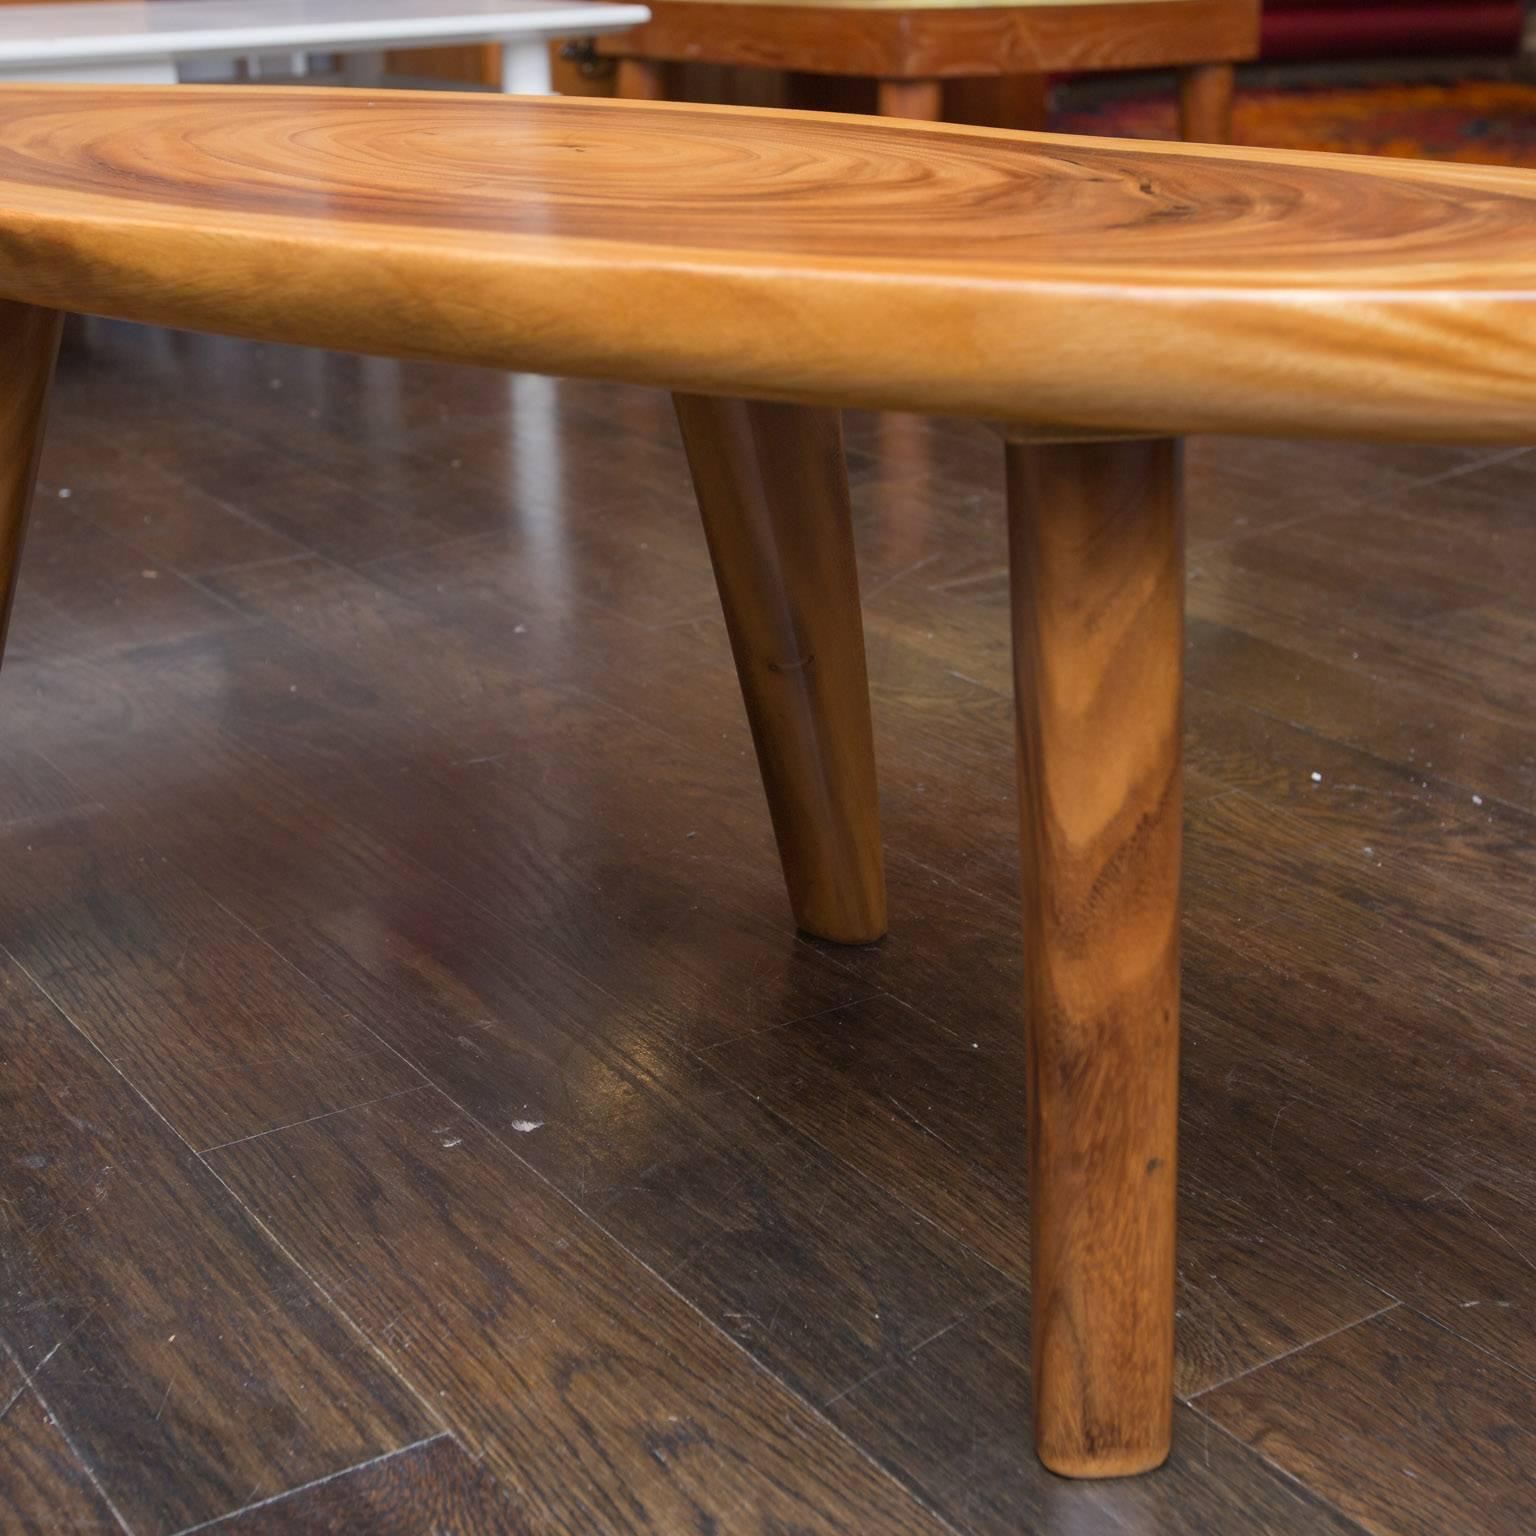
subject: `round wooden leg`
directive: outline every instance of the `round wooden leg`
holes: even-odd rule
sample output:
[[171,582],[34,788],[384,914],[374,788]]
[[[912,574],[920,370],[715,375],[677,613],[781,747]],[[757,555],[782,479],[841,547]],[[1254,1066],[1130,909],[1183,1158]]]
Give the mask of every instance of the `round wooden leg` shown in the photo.
[[664,61],[648,58],[626,57],[619,60],[615,80],[615,94],[620,98],[640,100],[663,100],[667,98]]
[[1235,71],[1230,63],[1208,63],[1184,67],[1179,73],[1179,115],[1181,136],[1185,141],[1218,144],[1231,142],[1231,108]]
[[0,655],[3,651],[15,589],[27,513],[33,489],[48,394],[63,320],[59,312],[0,300]]
[[877,86],[877,111],[878,115],[926,121],[941,121],[943,117],[943,93],[942,82],[936,79],[881,79]]
[[1182,538],[1176,441],[1124,439],[1007,446],[1020,776],[1022,880],[1028,992],[1035,1428],[1038,1454],[1049,1468],[1070,1476],[1118,1476],[1147,1470],[1165,1459],[1171,1433],[1178,1030],[1178,897],[1181,827]]
[[676,403],[796,920],[807,933],[844,943],[871,943],[886,932],[886,905],[866,667],[839,412],[830,410],[680,395]]

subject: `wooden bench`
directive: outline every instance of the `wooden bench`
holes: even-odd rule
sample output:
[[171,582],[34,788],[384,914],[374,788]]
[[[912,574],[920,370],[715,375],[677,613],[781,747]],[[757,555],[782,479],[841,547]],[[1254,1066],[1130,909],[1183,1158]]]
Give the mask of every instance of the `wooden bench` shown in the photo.
[[[817,75],[874,78],[877,110],[883,115],[935,121],[980,109],[991,114],[977,120],[1013,128],[1045,128],[1045,77],[1051,73],[1171,68],[1178,70],[1181,135],[1190,141],[1225,142],[1229,137],[1234,63],[1258,55],[1258,0],[652,0],[650,22],[597,42],[598,54],[618,58],[618,95],[655,101],[667,97],[667,63],[748,66]],[[960,111],[952,110],[956,91],[946,87],[964,88]]]
[[62,86],[0,88],[0,583],[9,602],[61,313],[78,311],[316,346],[626,380],[674,390],[798,924],[826,940],[866,944],[887,926],[866,678],[837,406],[892,407],[987,417],[1008,425],[1029,1054],[1036,1436],[1045,1463],[1070,1475],[1127,1474],[1157,1465],[1168,1449],[1173,1338],[1182,601],[1178,435],[1189,430],[1523,442],[1536,435],[1536,174],[1487,168],[1023,135],[852,118],[627,103],[241,88],[90,90]]

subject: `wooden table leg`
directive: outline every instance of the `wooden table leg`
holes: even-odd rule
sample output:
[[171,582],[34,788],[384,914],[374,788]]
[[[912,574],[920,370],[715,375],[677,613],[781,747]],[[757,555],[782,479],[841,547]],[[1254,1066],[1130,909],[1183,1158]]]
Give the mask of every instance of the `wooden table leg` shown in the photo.
[[47,401],[63,318],[59,312],[0,300],[0,655],[4,647],[15,590],[25,527],[41,444]]
[[1179,72],[1179,116],[1181,136],[1185,141],[1218,144],[1230,143],[1231,138],[1231,110],[1235,68],[1229,63],[1207,63],[1183,67]]
[[942,121],[944,113],[942,81],[936,79],[883,79],[877,82],[877,111],[878,115],[926,121]]
[[796,921],[806,932],[841,943],[870,943],[886,931],[885,893],[866,667],[839,412],[831,410],[680,395],[676,403]]
[[1171,1432],[1179,978],[1178,906],[1181,830],[1181,696],[1183,572],[1178,443],[1167,438],[1008,445],[1014,647],[1020,769],[1022,878],[1027,975],[1035,1427],[1038,1454],[1049,1468],[1070,1476],[1116,1476],[1148,1470],[1165,1459]]
[[667,100],[664,60],[626,56],[619,60],[615,81],[615,94],[620,98],[640,100]]

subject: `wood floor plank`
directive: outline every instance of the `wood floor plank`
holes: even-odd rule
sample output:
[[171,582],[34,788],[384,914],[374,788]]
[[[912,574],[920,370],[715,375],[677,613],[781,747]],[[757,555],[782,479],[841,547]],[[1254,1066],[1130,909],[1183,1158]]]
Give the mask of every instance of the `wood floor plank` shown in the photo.
[[1187,681],[1191,687],[1208,689],[1387,760],[1432,769],[1437,776],[1529,810],[1536,810],[1536,731],[1527,725],[1490,719],[1465,703],[1436,697],[1409,685],[1387,686],[1365,666],[1324,661],[1240,630],[1193,616],[1188,621]]
[[6,1151],[7,1197],[0,1205],[0,1333],[136,1532],[170,1532],[422,1438],[436,1429],[417,1402],[353,1335],[300,1271],[275,1250],[217,1181],[13,964],[0,962],[0,1119]]
[[[557,1126],[554,1152],[546,1167],[581,1199],[606,1201],[611,1190],[654,1163],[652,1155],[629,1155],[626,1168],[613,1160],[613,1137],[566,1127],[573,1108],[549,1091],[569,1073],[574,1043],[554,1037],[559,1050],[544,1067],[530,1051],[530,1021],[563,1017],[615,1017],[602,998],[572,1009],[546,990],[528,995],[528,951],[517,967],[498,966],[490,959],[501,951],[494,925],[461,904],[433,902],[437,915],[418,934],[455,934],[455,951],[445,953],[440,941],[416,958],[421,938],[396,933],[383,942],[369,932],[377,923],[357,907],[355,891],[380,885],[381,871],[374,862],[353,872],[344,862],[333,870],[341,921],[313,901],[304,911],[279,918],[252,910],[251,919],[280,922],[273,941],[361,1016],[401,1019],[396,1042],[456,1094],[475,1104],[486,1103],[489,1085],[515,1084],[502,1115],[515,1119],[552,1118]],[[1192,1390],[1372,1310],[1379,1304],[1379,1292],[1311,1262],[1303,1247],[1272,1237],[1255,1243],[1240,1209],[1204,1241],[1189,1235],[1199,1259],[1183,1299],[1193,1346],[1186,1356],[1186,1390]],[[900,1189],[905,1200],[920,1192],[958,1190],[950,1212],[1009,1212],[992,1223],[1003,1239],[988,1250],[986,1229],[957,1219],[948,1227],[1021,1276],[1024,1270],[1023,1215],[1018,1199],[1023,1164],[1017,1153],[1017,1129],[1022,1120],[1022,1060],[1015,1052],[1008,1077],[1000,1077],[995,1032],[983,1061],[990,1070],[988,1102],[1015,1108],[1011,1137],[1005,1113],[996,1115],[987,1149],[996,1170],[989,1188],[1009,1190],[1013,1209],[959,1165],[949,1168],[943,1143],[958,1140],[965,1130],[939,1121],[939,1144],[876,1093],[877,1121],[907,1134],[904,1155],[883,1166],[852,1155],[854,1165]],[[223,882],[227,899],[237,900],[240,888],[294,892],[307,886],[297,869],[281,874],[272,859],[307,858],[298,832],[316,818],[296,813],[290,828],[241,840],[248,851]],[[679,1227],[652,1198],[628,1194],[618,1203],[635,1228],[632,1240],[648,1253],[685,1252],[710,1229]],[[913,1101],[915,1114],[932,1126],[932,1094],[945,1075],[923,1051],[924,1022],[914,1016],[906,1037],[874,1038],[871,1060],[889,1059],[897,1076],[916,1067],[926,1096]],[[763,1312],[752,1293],[720,1288],[715,1280],[714,1314],[746,1333],[763,1325]],[[521,1019],[519,1057],[499,1067],[500,1035],[482,1030],[485,1018]],[[988,942],[1013,967],[1015,952],[1012,918],[1004,911]],[[826,1105],[791,1107],[792,1115],[821,1135],[826,1124],[842,1124]],[[878,1356],[850,1359],[841,1377],[822,1389],[824,1396],[881,1362]],[[998,1003],[1005,1030],[1015,1032],[1016,982],[1002,988]],[[837,1345],[814,1333],[804,1342],[817,1362],[837,1359]],[[1282,1283],[1303,1267],[1312,1267],[1317,1288],[1289,1292]],[[783,1097],[774,1098],[772,1071],[746,1085],[786,1109]],[[389,964],[360,974],[355,956],[389,956]],[[746,1145],[762,1142],[763,1130],[747,1127],[729,1139]],[[959,1079],[955,1096],[958,1105],[974,1102],[976,1088]],[[834,1040],[848,1027],[848,1019],[832,1015],[824,1028]],[[790,1312],[789,1338],[805,1332],[804,1314]],[[422,1006],[402,1015],[403,999],[419,991]],[[898,1171],[919,1161],[925,1172],[915,1179]],[[956,1053],[961,1061],[973,1061],[962,1040]],[[1010,1079],[1015,1089],[1004,1097],[995,1090]],[[1306,1297],[1315,1304],[1297,1311],[1296,1301]],[[943,1205],[928,1211],[944,1224]],[[605,1022],[602,1035],[623,1039]],[[770,1033],[749,1035],[749,1040],[774,1040]],[[833,1229],[847,1226],[833,1209]],[[786,1358],[780,1349],[772,1357],[782,1369]],[[967,960],[971,988],[979,979]],[[685,1137],[691,1144],[701,1134],[697,1127]],[[207,847],[208,835],[200,831],[195,841]],[[661,1165],[673,1177],[679,1164]],[[632,1049],[645,1054],[643,1036]],[[854,1118],[856,1132],[869,1116]],[[579,1074],[590,1082],[595,1067]],[[230,825],[227,811],[215,820]],[[847,1143],[834,1149],[848,1157]]]
[[39,499],[29,523],[26,557],[20,581],[20,593],[44,598],[58,622],[53,639],[55,647],[80,655],[120,650],[233,628],[245,622],[237,612],[160,563],[138,545],[106,533],[57,491],[53,500]]
[[[722,1044],[707,1059],[744,1090],[771,1107],[877,1183],[901,1189],[925,1214],[1023,1282],[1028,1280],[1028,1230],[1022,1145],[1026,1106],[1024,1048],[978,1029],[976,1042],[935,1031],[931,1023],[884,996],[845,1010]],[[1183,1204],[1179,1244],[1176,1388],[1185,1396],[1370,1314],[1390,1299],[1376,1286],[1317,1255],[1301,1232],[1271,1227],[1261,1234],[1230,1189],[1201,1187],[1201,1199]],[[1208,1174],[1204,1159],[1194,1159],[1183,1182]]]
[[327,1286],[338,1288],[375,1343],[435,1395],[444,1414],[508,1487],[531,1531],[568,1533],[701,1529],[932,1532],[941,1529],[915,1502],[737,1348],[446,1099],[428,1092],[373,1105],[224,1148],[209,1160]]
[[204,1148],[421,1085],[424,1080],[360,1023],[322,997],[239,920],[221,910],[150,842],[135,838],[112,814],[87,811],[0,831],[0,855],[11,875],[0,887],[0,932],[11,955],[194,1148]]
[[344,1532],[366,1532],[378,1536],[522,1536],[529,1530],[510,1496],[483,1465],[470,1457],[456,1440],[445,1434],[424,1444],[394,1453],[220,1520],[209,1529],[221,1536],[331,1536]]
[[1506,1370],[1408,1309],[1398,1309],[1305,1349],[1200,1398],[1198,1410],[1262,1451],[1267,1459],[1319,1491],[1379,1536],[1437,1536],[1452,1529],[1473,1536],[1504,1536],[1536,1527],[1536,1378]]
[[[522,1123],[541,1122],[522,1149],[547,1175],[664,1273],[686,1274],[690,1297],[777,1371],[818,1399],[829,1397],[903,1347],[1007,1289],[1007,1281],[912,1215],[898,1194],[883,1194],[700,1067],[684,1045],[692,1035],[715,1040],[733,1031],[670,986],[653,999],[594,983],[542,947],[542,925],[483,907],[347,824],[303,792],[267,779],[247,804],[224,792],[201,798],[182,793],[177,831],[163,846],[327,994],[337,1016],[358,1019],[451,1094],[509,1135]],[[733,973],[753,994],[746,1029],[824,1010],[816,951],[785,938],[772,962]],[[731,1207],[724,1242],[717,1198],[732,1191],[751,1200]],[[304,833],[323,824],[328,840],[319,850]],[[807,989],[798,968],[802,958],[817,962]],[[716,945],[716,965],[730,981],[728,953]],[[635,1106],[633,1117],[615,1119],[616,1106]],[[845,976],[841,996],[863,995]]]
[[1429,873],[1474,897],[1496,890],[1505,905],[1522,908],[1536,902],[1536,815],[1442,776],[1430,762],[1389,760],[1206,690],[1191,691],[1186,708],[1186,752],[1212,780],[1304,818],[1307,841],[1325,840],[1361,861],[1357,868],[1387,871],[1384,878],[1409,887]]
[[1221,1536],[1274,1536],[1303,1531],[1321,1536],[1358,1536],[1358,1529],[1326,1504],[1183,1407],[1176,1407],[1173,1452],[1164,1467],[1143,1477],[1109,1482],[1075,1482],[1054,1477],[1019,1449],[1027,1443],[1031,1419],[1026,1310],[1016,1300],[1000,1304],[923,1345],[903,1368],[880,1373],[854,1389],[831,1409],[839,1422],[888,1462],[903,1466],[933,1505],[958,1527],[981,1536],[1011,1536],[1021,1530],[1062,1532],[1185,1531]]
[[0,1354],[0,1528],[19,1536],[42,1536],[51,1532],[119,1532],[124,1528],[92,1482],[40,1400],[12,1361]]
[[86,804],[86,797],[42,756],[22,743],[13,744],[8,740],[0,744],[0,825],[57,814]]
[[67,488],[70,509],[111,538],[127,542],[147,554],[151,567],[190,577],[235,565],[293,555],[306,548],[241,514],[226,501],[195,488],[136,452],[134,439],[80,412],[68,412],[51,424],[39,470],[37,495],[45,507]]
[[[255,357],[247,353],[222,354],[236,364],[221,388],[246,388],[248,405],[231,420],[218,416],[219,391],[210,377],[217,368],[182,377],[174,361],[134,377],[131,362],[120,369],[108,367],[109,353],[72,357],[66,352],[62,359],[54,418],[63,433],[71,433],[70,414],[106,414],[122,441],[131,439],[136,457],[155,476],[171,477],[181,495],[189,491],[226,504],[279,539],[343,558],[367,558],[406,548],[425,546],[452,536],[456,529],[436,522],[428,509],[408,500],[367,497],[333,466],[319,464],[273,448],[245,428],[239,418],[262,410],[269,382]],[[67,488],[75,456],[50,459],[51,473]],[[192,349],[216,360],[219,351],[207,352],[198,339]],[[196,432],[186,430],[190,419],[198,422]]]
[[[1410,1310],[1443,1332],[1425,1367],[1466,1386],[1456,1427],[1496,1427],[1509,1380],[1536,1370],[1528,1256],[1536,1247],[1536,1180],[1524,1130],[1536,1072],[1524,1021],[1536,876],[1536,742],[1530,731],[1529,458],[1431,446],[1199,441],[1190,448],[1191,589],[1180,1389],[1264,1410],[1269,1379],[1297,1460],[1285,1470],[1195,1410],[1180,1410],[1175,1458],[1159,1477],[1092,1490],[1046,1478],[1027,1457],[1022,1116],[1010,671],[997,439],[980,425],[856,413],[847,422],[894,920],[883,946],[842,952],[792,938],[734,676],[667,397],[606,384],[422,367],[87,322],[64,356],[39,529],[47,566],[24,589],[0,693],[0,928],[198,1136],[264,1132],[215,1156],[268,1164],[262,1187],[323,1265],[368,1252],[337,1284],[368,1298],[364,1325],[410,1379],[426,1360],[437,1404],[519,1489],[510,1436],[548,1432],[475,1352],[510,1349],[518,1308],[553,1304],[575,1202],[607,1231],[591,1273],[638,1277],[591,1314],[632,1330],[659,1274],[673,1358],[644,1355],[654,1393],[730,1367],[687,1408],[729,1423],[708,1446],[680,1442],[651,1398],[603,1397],[604,1436],[629,1447],[658,1528],[689,1527],[702,1507],[732,1530],[758,1477],[804,1527],[880,1528],[856,1506],[867,1484],[962,1531],[1350,1532],[1472,1507],[1485,1472],[1479,1449],[1383,1492],[1359,1482],[1358,1528],[1333,1509],[1341,1434],[1297,1403],[1283,1368]],[[181,1497],[210,1516],[322,1478],[279,1506],[313,1522],[382,1520],[409,1492],[335,1516],[328,1501],[370,1496],[367,1461],[432,1433],[436,1422],[342,1434],[345,1369],[321,1369],[318,1449],[289,1456],[277,1408],[257,1412],[251,1448],[193,1445]],[[116,1323],[103,1387],[65,1342],[38,1379],[75,1445],[148,1507],[173,1451],[138,1439],[167,1382],[151,1343]],[[17,1348],[35,1366],[122,1274],[149,1275],[159,1192],[120,1231],[114,1196],[24,1240],[61,1269],[31,1278],[53,1308]],[[374,1045],[432,1079],[494,1135],[416,1148],[409,1116],[430,1089],[277,1131],[289,1110],[342,1108]],[[272,1331],[314,1336],[314,1302],[222,1257],[210,1272]],[[181,1212],[173,1240],[227,1255],[238,1210],[216,1184]],[[52,1061],[56,1108],[104,1127],[103,1111],[63,1094],[95,1057]],[[240,1351],[199,1334],[211,1380],[235,1375]],[[625,1367],[608,1356],[564,1389],[571,1404]],[[308,1370],[274,1348],[263,1403]],[[1353,1401],[1386,1441],[1410,1432],[1362,1394]],[[586,1489],[623,1482],[602,1468],[573,1474]],[[785,1404],[801,1440],[775,1438]],[[463,1295],[432,1291],[445,1266]]]

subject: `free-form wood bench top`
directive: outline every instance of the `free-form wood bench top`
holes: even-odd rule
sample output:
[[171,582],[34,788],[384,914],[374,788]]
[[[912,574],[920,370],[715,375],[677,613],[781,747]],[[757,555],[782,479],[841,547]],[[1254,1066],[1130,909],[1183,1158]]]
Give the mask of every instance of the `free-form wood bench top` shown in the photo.
[[145,87],[104,97],[91,87],[0,86],[0,296],[60,308],[342,348],[618,378],[696,391],[924,409],[1051,424],[1175,432],[1200,429],[1526,441],[1536,431],[1536,174],[1493,168],[1030,135],[869,119],[657,104],[309,90]]

